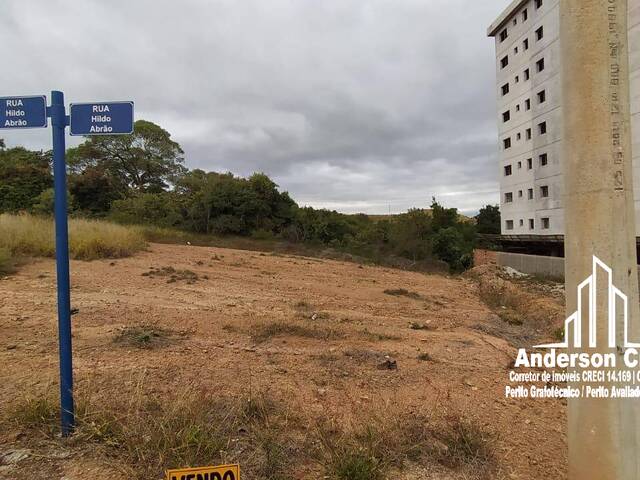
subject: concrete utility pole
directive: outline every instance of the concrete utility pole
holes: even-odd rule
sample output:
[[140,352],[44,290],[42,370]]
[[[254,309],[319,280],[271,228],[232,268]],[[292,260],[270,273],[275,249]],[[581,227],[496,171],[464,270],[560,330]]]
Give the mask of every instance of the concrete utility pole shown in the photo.
[[[613,269],[613,282],[629,299],[629,341],[639,342],[640,320],[635,242],[635,224],[631,157],[627,18],[627,0],[560,0],[562,41],[561,47],[563,92],[565,189],[565,232],[567,313],[576,311],[576,286],[591,274],[591,255],[596,255]],[[569,475],[570,480],[640,480],[640,399],[570,399],[568,406]],[[588,348],[588,322],[582,319],[582,351],[611,352],[607,340],[607,309],[605,289],[599,278],[596,288],[597,300],[597,348]],[[616,342],[619,349],[624,347],[622,317],[616,316]],[[618,355],[618,369],[624,369],[622,356]]]

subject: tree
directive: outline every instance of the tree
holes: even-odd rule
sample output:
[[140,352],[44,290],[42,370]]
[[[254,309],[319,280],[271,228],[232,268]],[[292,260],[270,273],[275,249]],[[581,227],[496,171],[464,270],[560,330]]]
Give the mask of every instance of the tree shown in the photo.
[[438,203],[434,197],[432,200],[431,210],[433,221],[433,230],[437,232],[442,229],[456,226],[459,221],[459,216],[456,208],[445,208]]
[[0,137],[0,150],[4,150],[6,148],[4,140],[5,139],[1,139]]
[[423,209],[411,209],[405,214],[399,215],[396,219],[394,223],[391,235],[391,239],[396,254],[411,259],[415,261],[424,259],[430,256],[431,252],[430,238],[433,233],[433,215]]
[[125,196],[125,192],[114,181],[114,179],[98,167],[91,166],[85,169],[82,173],[69,176],[69,190],[74,198],[73,207],[78,210],[86,214],[93,215],[104,215],[110,210],[112,202]]
[[461,231],[453,227],[448,227],[440,230],[433,236],[433,253],[441,260],[447,263],[452,271],[462,271],[471,267],[473,262],[472,246],[466,242]]
[[142,193],[126,199],[113,201],[110,218],[120,223],[141,224],[153,225],[163,227],[174,227],[179,225],[182,220],[181,214],[173,192],[163,192],[159,193]]
[[173,141],[168,132],[152,122],[141,120],[135,122],[133,134],[128,135],[106,136],[90,136],[79,146],[68,151],[68,160],[71,170],[77,172],[92,167],[97,168],[126,188],[134,191],[151,193],[163,191],[185,173],[183,151],[178,143]]
[[20,147],[0,150],[0,212],[14,212],[30,209],[38,200],[39,195],[44,191],[52,186],[53,182],[50,166],[50,154],[48,153],[30,151]]
[[483,234],[501,234],[501,220],[499,206],[488,205],[480,209],[479,213],[476,217],[477,232]]

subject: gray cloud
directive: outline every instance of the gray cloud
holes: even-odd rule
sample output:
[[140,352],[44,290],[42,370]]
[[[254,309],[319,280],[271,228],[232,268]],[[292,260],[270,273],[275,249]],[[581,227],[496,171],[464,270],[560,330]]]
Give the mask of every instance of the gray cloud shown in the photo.
[[[55,88],[65,91],[67,101],[134,99],[138,117],[158,122],[185,148],[188,167],[230,171],[243,175],[264,170],[301,203],[348,212],[398,212],[413,206],[427,206],[433,194],[446,204],[469,212],[498,201],[493,46],[485,36],[486,25],[506,6],[507,0],[321,0],[227,0],[139,1],[5,0],[0,18],[0,42],[4,47],[0,83],[3,95],[47,93]],[[7,132],[1,134],[10,145],[23,144],[33,148],[49,148],[49,131]]]

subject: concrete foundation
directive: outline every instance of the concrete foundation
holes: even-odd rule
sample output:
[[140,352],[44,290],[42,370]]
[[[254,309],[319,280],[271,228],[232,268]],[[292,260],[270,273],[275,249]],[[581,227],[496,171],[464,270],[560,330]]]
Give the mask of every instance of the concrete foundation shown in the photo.
[[497,252],[497,264],[504,267],[510,267],[520,272],[532,275],[537,275],[549,277],[560,280],[564,280],[565,272],[565,263],[564,258],[522,254],[501,252]]

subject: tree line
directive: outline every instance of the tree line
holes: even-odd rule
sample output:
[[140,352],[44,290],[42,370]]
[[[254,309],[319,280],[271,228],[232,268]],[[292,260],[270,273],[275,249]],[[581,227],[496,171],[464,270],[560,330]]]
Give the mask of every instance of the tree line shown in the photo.
[[[106,218],[120,223],[143,224],[172,228],[204,234],[250,236],[263,239],[279,238],[291,242],[323,245],[373,259],[391,255],[417,261],[436,258],[447,263],[452,270],[461,271],[471,266],[476,233],[499,233],[500,221],[498,207],[484,207],[474,222],[459,215],[455,208],[445,208],[434,199],[429,209],[411,209],[405,214],[390,216],[347,215],[333,211],[300,206],[264,173],[255,173],[246,179],[227,173],[207,172],[199,169],[189,170],[184,165],[184,152],[167,131],[149,121],[138,120],[132,135],[88,137],[82,144],[67,150],[69,210],[72,215],[96,218]],[[21,147],[7,149],[0,138],[0,213],[26,211],[49,216],[53,210],[53,183],[50,152],[31,151]]]

